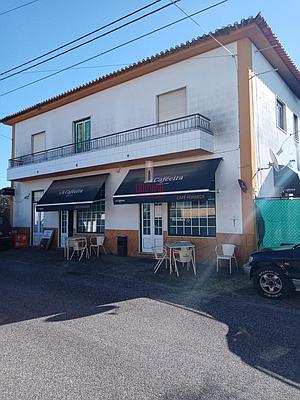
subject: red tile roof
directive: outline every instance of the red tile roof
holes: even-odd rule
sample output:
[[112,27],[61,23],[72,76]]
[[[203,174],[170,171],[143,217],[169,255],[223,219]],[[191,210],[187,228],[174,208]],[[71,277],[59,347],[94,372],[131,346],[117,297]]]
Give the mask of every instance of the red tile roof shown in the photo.
[[271,46],[274,46],[274,48],[277,53],[285,64],[286,64],[288,68],[300,83],[300,72],[299,70],[290,57],[276,36],[273,32],[271,28],[267,23],[265,19],[259,14],[255,17],[255,22],[261,30],[269,42]]
[[[74,94],[95,86],[99,86],[99,92],[101,89],[101,84],[116,77],[139,68],[145,65],[150,64],[170,55],[177,54],[186,49],[191,48],[203,42],[211,40],[211,36],[208,34],[203,35],[203,36],[192,39],[192,40],[161,52],[141,60],[135,63],[107,74],[103,76],[55,96],[3,118],[0,122],[9,124],[16,118],[25,115],[21,120],[26,119],[26,114],[36,110],[38,112],[43,106],[57,102],[62,99],[70,97]],[[211,34],[215,37],[223,37],[242,28],[255,24],[261,31],[267,40],[284,63],[299,85],[299,94],[300,92],[300,72],[289,56],[284,48],[275,35],[270,27],[262,16],[259,14],[255,17],[250,17],[248,18],[227,26],[216,30]]]

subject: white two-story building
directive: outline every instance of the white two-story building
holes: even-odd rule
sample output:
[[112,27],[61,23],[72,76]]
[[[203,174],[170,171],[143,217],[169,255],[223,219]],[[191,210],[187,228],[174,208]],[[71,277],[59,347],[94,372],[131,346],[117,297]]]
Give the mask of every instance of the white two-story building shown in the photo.
[[245,258],[257,245],[257,237],[254,211],[255,197],[274,196],[280,189],[274,183],[273,165],[276,152],[282,147],[278,157],[280,165],[299,167],[299,154],[297,142],[298,120],[300,113],[300,74],[264,19],[259,15],[215,32],[215,36],[226,48],[222,47],[208,35],[201,37],[117,71],[4,118],[1,122],[12,126],[13,146],[7,174],[15,189],[13,219],[13,225],[30,233],[31,245],[38,245],[44,228],[55,229],[57,246],[62,246],[67,236],[78,234],[105,234],[105,247],[114,254],[117,250],[117,236],[127,235],[129,255],[148,254],[168,240],[189,238],[196,246],[199,261],[213,256],[216,243],[235,243],[239,257]]

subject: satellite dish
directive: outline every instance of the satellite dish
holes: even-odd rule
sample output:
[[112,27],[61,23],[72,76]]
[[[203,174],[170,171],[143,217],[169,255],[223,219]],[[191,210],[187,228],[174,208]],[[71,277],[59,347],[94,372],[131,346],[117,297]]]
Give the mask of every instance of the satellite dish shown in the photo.
[[276,156],[272,150],[270,148],[269,150],[271,162],[272,165],[277,172],[280,170],[279,164]]

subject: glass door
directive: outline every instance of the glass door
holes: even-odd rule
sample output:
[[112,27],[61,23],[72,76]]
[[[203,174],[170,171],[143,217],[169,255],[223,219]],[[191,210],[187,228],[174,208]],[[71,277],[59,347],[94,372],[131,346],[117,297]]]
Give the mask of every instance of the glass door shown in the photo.
[[44,226],[44,212],[38,212],[36,209],[37,204],[43,195],[44,191],[40,191],[36,191],[32,192],[32,202],[33,200],[32,207],[32,245],[35,246],[39,246],[40,243],[42,238]]
[[67,210],[64,210],[60,212],[60,246],[63,247],[65,246],[65,240],[68,236],[68,228],[69,224],[68,217],[69,217],[68,212]]
[[71,237],[73,236],[74,232],[73,228],[74,226],[74,211],[72,210],[64,210],[60,211],[60,246],[64,248],[66,238]]
[[88,151],[90,149],[91,129],[91,123],[90,119],[86,119],[88,120],[79,121],[74,123],[75,144],[75,148],[76,152]]
[[142,252],[153,253],[153,249],[156,248],[158,252],[162,252],[163,248],[163,240],[162,217],[162,205],[159,203],[152,204],[148,203],[141,204],[142,223],[141,230]]

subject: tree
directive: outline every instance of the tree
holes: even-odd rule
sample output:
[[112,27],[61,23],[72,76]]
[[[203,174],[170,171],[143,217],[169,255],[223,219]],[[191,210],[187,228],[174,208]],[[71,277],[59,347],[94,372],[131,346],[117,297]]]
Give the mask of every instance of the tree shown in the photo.
[[0,194],[0,224],[6,225],[10,225],[10,198],[6,196],[4,196]]

